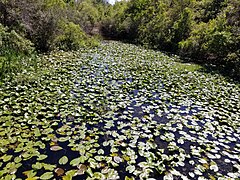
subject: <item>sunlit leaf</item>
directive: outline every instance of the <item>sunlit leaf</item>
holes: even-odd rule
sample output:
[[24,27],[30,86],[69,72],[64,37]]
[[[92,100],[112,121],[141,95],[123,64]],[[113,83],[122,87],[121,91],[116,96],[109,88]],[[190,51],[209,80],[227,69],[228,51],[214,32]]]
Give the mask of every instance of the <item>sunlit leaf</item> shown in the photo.
[[58,151],[64,149],[62,147],[55,145],[51,147],[50,150],[54,151]]
[[65,165],[68,161],[68,157],[66,156],[64,156],[60,158],[59,161],[60,166],[61,165]]
[[46,172],[40,176],[40,179],[45,180],[50,179],[54,176],[52,172]]

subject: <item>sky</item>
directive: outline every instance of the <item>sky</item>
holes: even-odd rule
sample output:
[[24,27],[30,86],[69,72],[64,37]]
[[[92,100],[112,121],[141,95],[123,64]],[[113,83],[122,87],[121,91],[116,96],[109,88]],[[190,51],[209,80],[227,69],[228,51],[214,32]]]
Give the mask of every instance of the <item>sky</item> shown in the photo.
[[107,1],[111,4],[114,4],[117,0],[109,0]]

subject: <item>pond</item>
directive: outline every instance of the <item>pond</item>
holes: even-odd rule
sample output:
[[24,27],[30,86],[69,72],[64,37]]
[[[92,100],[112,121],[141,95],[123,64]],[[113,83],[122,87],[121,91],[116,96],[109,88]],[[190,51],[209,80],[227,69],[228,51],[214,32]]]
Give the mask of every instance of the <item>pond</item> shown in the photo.
[[145,49],[132,45],[109,41],[94,49],[82,49],[76,52],[55,52],[49,55],[40,56],[42,72],[37,78],[35,72],[28,72],[27,80],[4,83],[0,89],[0,179],[61,179],[65,180],[74,179],[166,179],[235,179],[240,178],[240,85],[217,74],[206,73],[203,68],[197,65],[180,63],[177,56],[170,57],[160,52]]

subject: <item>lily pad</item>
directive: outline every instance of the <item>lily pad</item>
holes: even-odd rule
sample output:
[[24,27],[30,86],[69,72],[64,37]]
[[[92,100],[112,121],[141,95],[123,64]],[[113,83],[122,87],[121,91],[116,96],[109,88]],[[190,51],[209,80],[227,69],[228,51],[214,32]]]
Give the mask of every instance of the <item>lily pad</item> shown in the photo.
[[54,176],[52,172],[46,172],[40,176],[40,179],[45,180],[46,180],[50,179]]
[[60,166],[61,165],[65,165],[68,161],[68,160],[67,156],[64,156],[60,158],[59,161]]
[[58,175],[56,176],[62,176],[63,175],[65,171],[61,168],[57,168],[53,171]]
[[53,151],[58,151],[64,149],[62,147],[55,145],[56,146],[51,146],[50,150]]
[[86,157],[85,156],[81,156],[78,158],[73,159],[70,163],[70,165],[74,166],[78,166],[80,163],[84,163],[86,159]]

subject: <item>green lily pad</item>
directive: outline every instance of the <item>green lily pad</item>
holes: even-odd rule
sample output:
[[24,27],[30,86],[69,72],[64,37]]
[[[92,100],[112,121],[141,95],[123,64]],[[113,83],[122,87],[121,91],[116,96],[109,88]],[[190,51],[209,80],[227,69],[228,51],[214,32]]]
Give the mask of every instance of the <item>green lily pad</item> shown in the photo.
[[114,160],[117,164],[118,163],[122,162],[122,158],[121,158],[118,156],[114,156]]
[[42,163],[37,162],[37,163],[32,165],[32,168],[35,169],[39,170],[43,167]]
[[68,160],[67,156],[64,156],[60,158],[59,161],[60,166],[61,165],[65,165],[68,161]]
[[51,146],[50,150],[54,151],[58,151],[64,149],[62,147],[55,145],[56,146]]
[[0,158],[4,161],[2,162],[7,162],[11,160],[13,156],[14,155],[7,155],[5,154]]
[[98,154],[101,154],[99,155],[104,154],[104,150],[103,149],[99,149],[98,152]]
[[136,169],[134,165],[130,165],[126,167],[126,171],[130,172],[128,173],[133,173],[135,170]]
[[48,156],[46,155],[39,155],[37,159],[39,161],[46,159]]
[[[191,71],[190,68],[197,65],[179,62],[178,57],[173,56],[169,57],[159,51],[149,50],[132,45],[106,41],[99,48],[89,49],[80,49],[74,52],[68,52],[56,51],[40,57],[38,64],[40,72],[39,79],[30,83],[23,81],[14,81],[0,84],[0,179],[19,179],[18,175],[22,173],[29,179],[39,179],[38,175],[48,172],[61,179],[69,180],[82,175],[88,179],[119,179],[123,177],[125,171],[130,174],[124,179],[146,179],[150,180],[162,178],[169,179],[236,179],[240,176],[239,171],[240,134],[239,123],[239,99],[240,89],[238,84],[215,73],[213,74],[202,71]],[[33,169],[25,172],[22,167],[26,163]],[[47,164],[53,155],[60,159],[53,158],[53,164]],[[25,72],[28,77],[35,76],[34,72]],[[72,166],[69,171],[68,165]],[[118,170],[123,167],[123,171]],[[223,169],[219,167],[227,167]]]
[[40,176],[40,179],[45,180],[51,179],[54,175],[53,176],[53,172],[46,172]]
[[23,172],[24,175],[28,177],[26,178],[30,178],[28,179],[33,178],[36,176],[37,172],[33,170],[31,170]]
[[42,163],[43,166],[45,170],[53,171],[56,167],[56,165],[48,164]]
[[81,156],[78,158],[74,158],[76,159],[71,160],[70,165],[74,166],[78,166],[80,163],[84,163],[86,159],[86,157],[85,156]]

